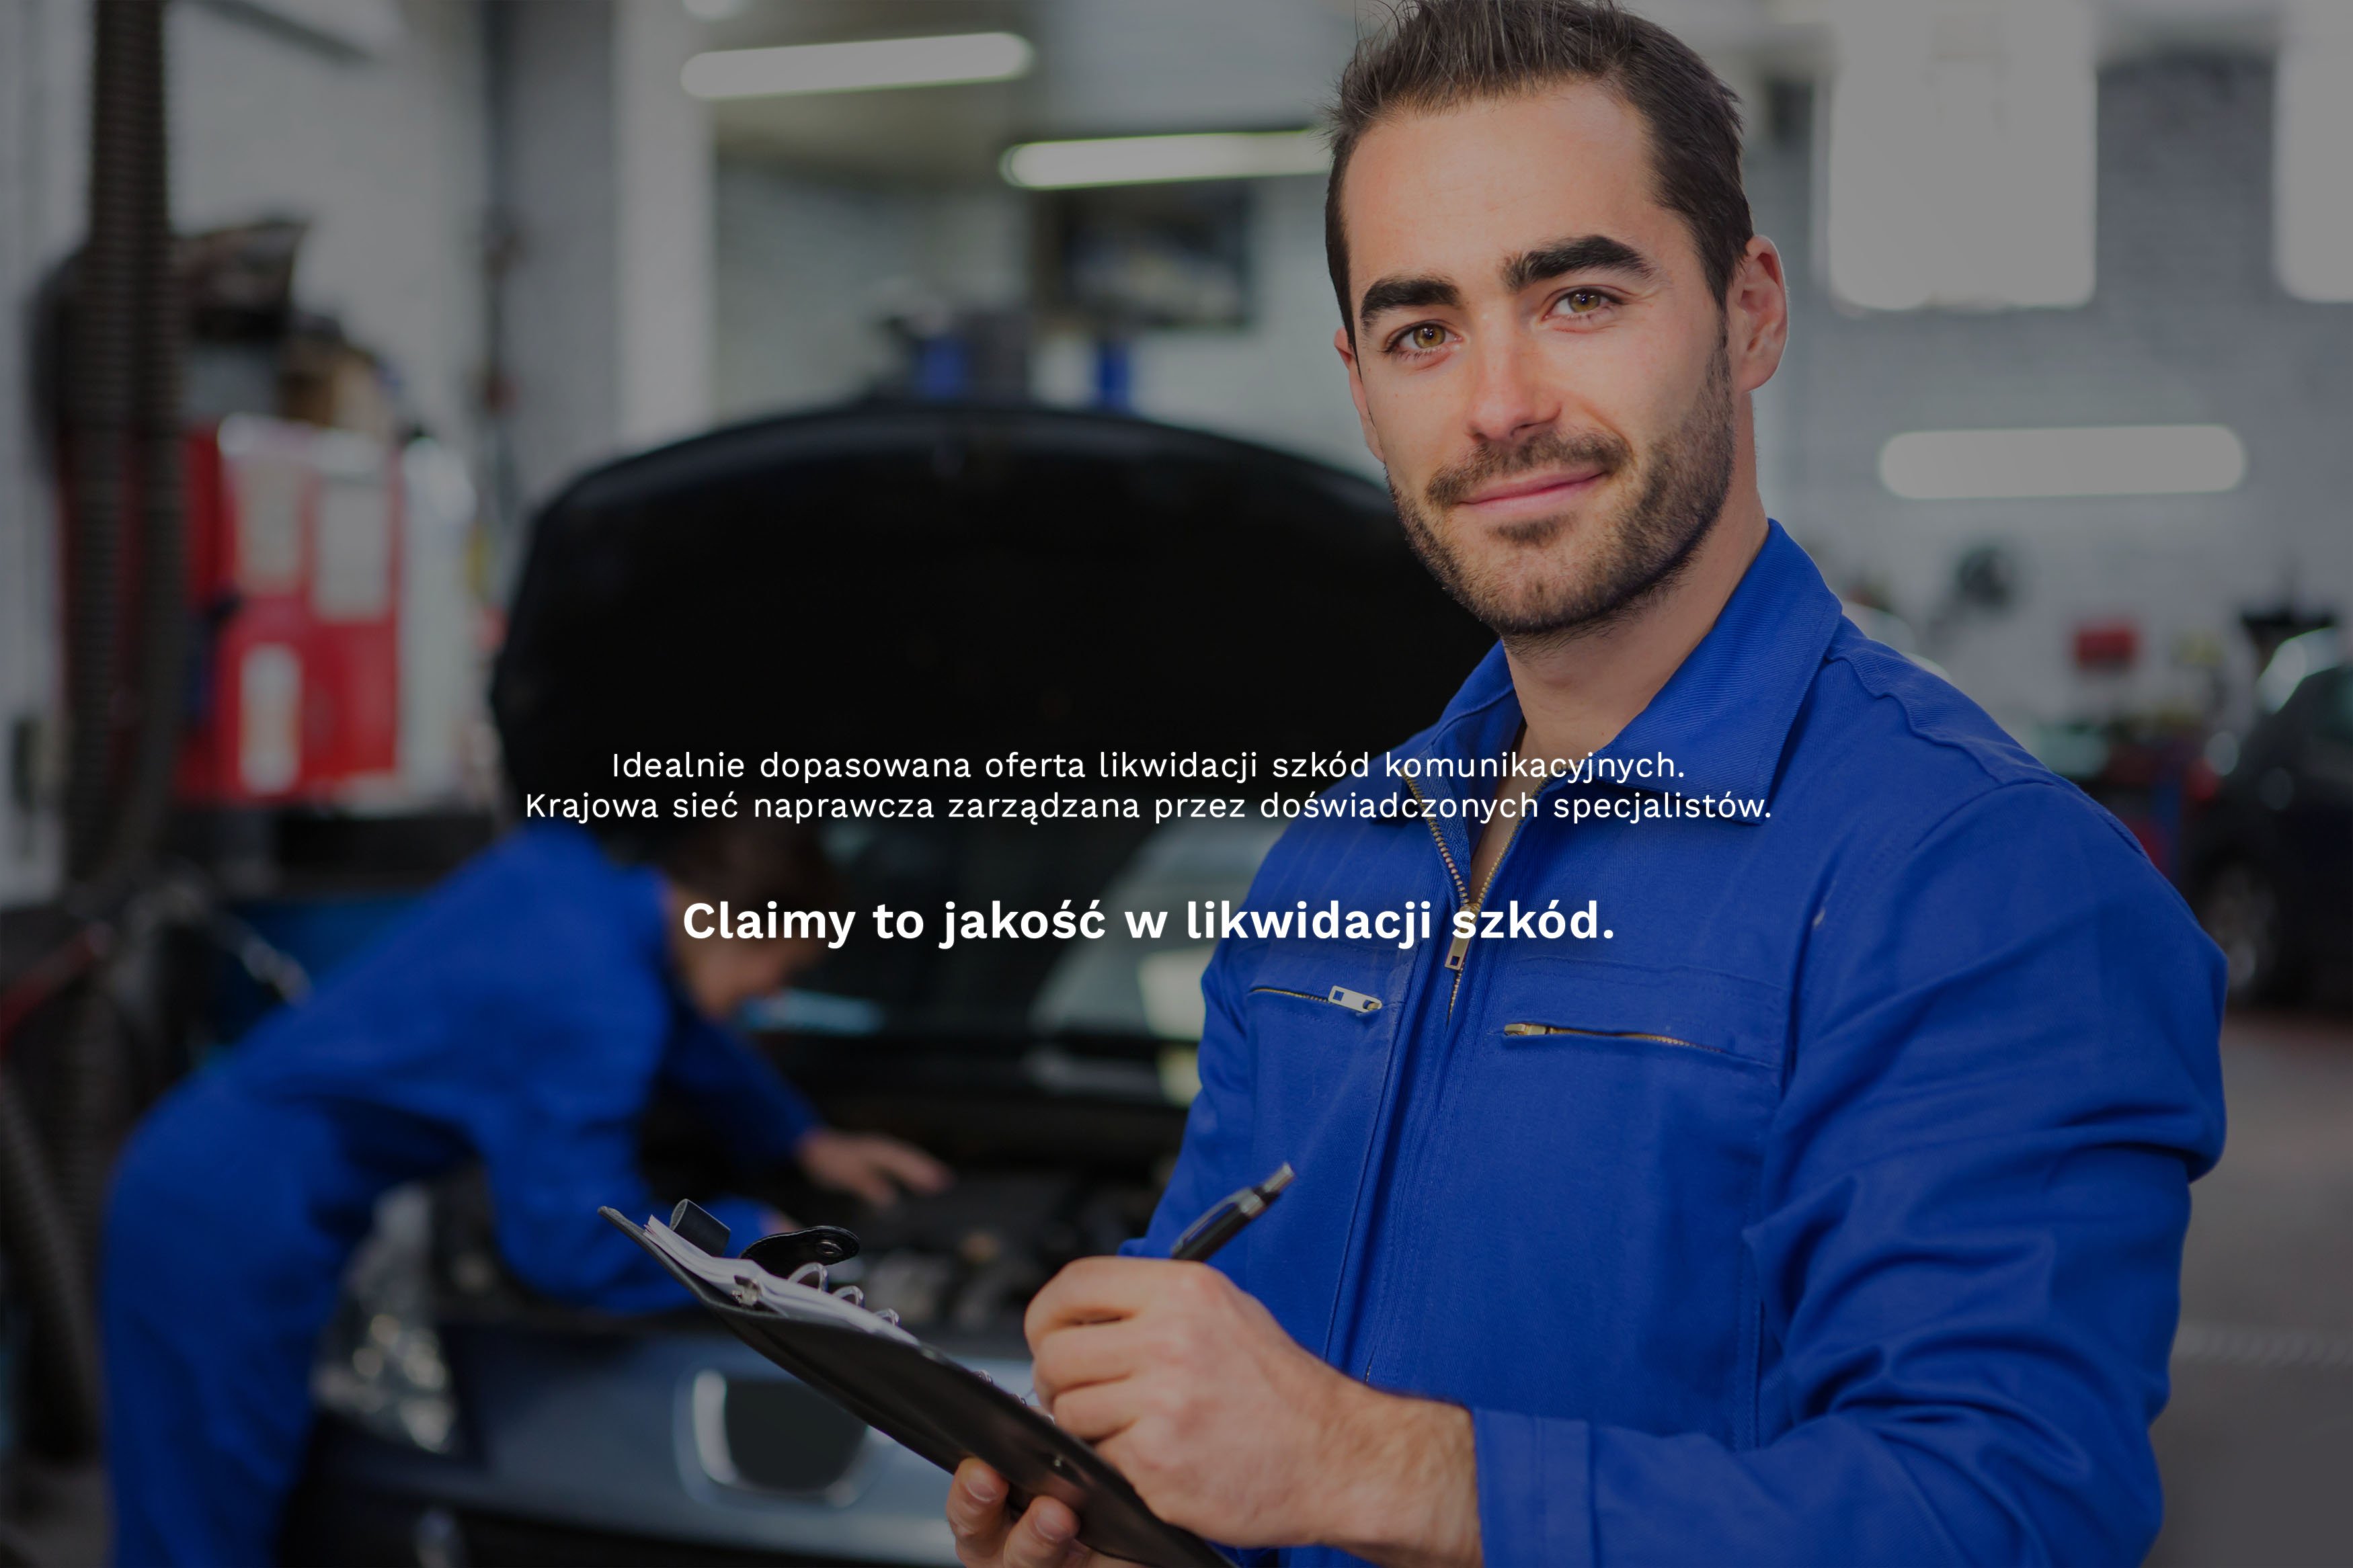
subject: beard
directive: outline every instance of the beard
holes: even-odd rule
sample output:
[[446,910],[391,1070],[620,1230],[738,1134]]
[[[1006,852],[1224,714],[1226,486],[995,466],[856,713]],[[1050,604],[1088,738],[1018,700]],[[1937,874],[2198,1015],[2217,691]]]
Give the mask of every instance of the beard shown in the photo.
[[[1728,352],[1720,343],[1703,388],[1680,426],[1641,457],[1615,434],[1545,432],[1515,447],[1483,446],[1470,458],[1434,475],[1418,499],[1389,481],[1397,510],[1416,553],[1451,595],[1508,643],[1585,637],[1617,623],[1673,583],[1722,513],[1734,474],[1736,441]],[[1452,508],[1501,478],[1551,468],[1593,468],[1605,478],[1631,472],[1633,494],[1613,512],[1580,521],[1567,511],[1493,530],[1497,545],[1473,559],[1449,536],[1443,521]],[[1549,546],[1588,529],[1593,540],[1585,562],[1567,560]]]

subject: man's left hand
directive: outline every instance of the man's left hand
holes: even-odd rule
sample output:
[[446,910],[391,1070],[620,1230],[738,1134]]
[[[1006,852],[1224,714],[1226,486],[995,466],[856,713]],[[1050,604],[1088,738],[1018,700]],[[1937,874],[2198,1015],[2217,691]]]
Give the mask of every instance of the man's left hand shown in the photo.
[[1378,1561],[1404,1563],[1476,1563],[1480,1552],[1470,1415],[1458,1406],[1386,1394],[1349,1379],[1296,1344],[1261,1304],[1205,1264],[1096,1257],[1071,1264],[1035,1297],[1025,1319],[1039,1399],[1060,1426],[1095,1446],[1162,1518],[1232,1545],[1335,1544]]

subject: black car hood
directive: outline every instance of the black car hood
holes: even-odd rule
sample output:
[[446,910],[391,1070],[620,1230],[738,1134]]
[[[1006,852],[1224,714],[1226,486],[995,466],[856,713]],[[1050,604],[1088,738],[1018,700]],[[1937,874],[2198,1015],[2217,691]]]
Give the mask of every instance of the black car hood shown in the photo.
[[1493,639],[1435,587],[1409,550],[1381,487],[1345,472],[1243,442],[1114,416],[1017,406],[871,405],[743,425],[616,463],[584,476],[539,513],[491,694],[513,794],[612,791],[614,753],[734,753],[753,773],[767,754],[923,756],[1081,755],[1182,751],[1279,755],[1385,749],[1432,721]]

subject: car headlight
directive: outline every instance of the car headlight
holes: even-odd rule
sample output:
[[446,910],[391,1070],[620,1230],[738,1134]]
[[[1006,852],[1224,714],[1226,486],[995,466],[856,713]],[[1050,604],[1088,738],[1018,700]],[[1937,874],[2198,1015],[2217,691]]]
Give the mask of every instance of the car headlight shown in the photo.
[[310,1381],[314,1404],[377,1436],[440,1456],[459,1451],[458,1407],[447,1362],[431,1314],[431,1208],[428,1192],[418,1184],[388,1192],[377,1205],[375,1228],[351,1261],[336,1312],[321,1342]]

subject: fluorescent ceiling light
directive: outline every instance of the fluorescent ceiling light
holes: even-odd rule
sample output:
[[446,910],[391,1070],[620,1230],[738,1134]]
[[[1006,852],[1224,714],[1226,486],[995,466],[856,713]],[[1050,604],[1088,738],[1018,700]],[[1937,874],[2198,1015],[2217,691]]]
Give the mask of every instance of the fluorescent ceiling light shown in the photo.
[[1831,12],[1839,61],[1830,104],[1825,234],[1829,282],[1842,300],[1866,308],[1901,310],[1930,306],[2080,306],[2093,294],[2096,68],[2092,13],[2083,0],[1839,0]]
[[2274,237],[2276,267],[2283,288],[2298,299],[2331,302],[2353,301],[2353,162],[2346,153],[2353,144],[2353,15],[2337,0],[2306,0],[2290,9],[2275,80]]
[[1201,181],[1321,174],[1330,168],[1329,148],[1322,132],[1309,130],[1275,132],[1215,132],[1031,142],[1012,147],[1000,163],[1005,180],[1018,186],[1044,189],[1185,181]]
[[708,52],[691,57],[681,72],[681,83],[690,94],[703,100],[850,91],[1008,79],[1027,73],[1035,54],[1028,41],[1011,33],[991,33],[870,40]]
[[1882,447],[1879,474],[1889,491],[1907,499],[1939,500],[2217,493],[2235,489],[2244,478],[2247,454],[2234,431],[2221,426],[2147,426],[2110,427],[1922,431],[1895,436]]

